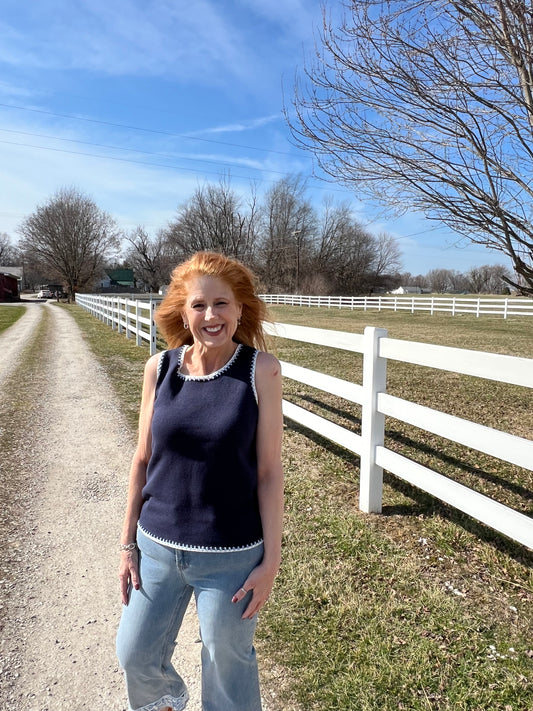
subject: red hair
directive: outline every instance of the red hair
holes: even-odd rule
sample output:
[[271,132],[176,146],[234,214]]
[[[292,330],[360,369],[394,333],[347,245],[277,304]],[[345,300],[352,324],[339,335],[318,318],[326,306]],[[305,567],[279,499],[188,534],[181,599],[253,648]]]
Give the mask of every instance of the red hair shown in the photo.
[[190,331],[184,328],[182,314],[186,303],[189,280],[199,276],[209,276],[221,279],[231,288],[235,298],[242,306],[242,315],[234,339],[238,342],[263,350],[267,349],[265,336],[262,325],[263,321],[270,321],[266,305],[255,293],[256,278],[252,272],[240,262],[217,253],[207,252],[197,252],[191,258],[177,266],[172,272],[170,285],[167,294],[156,311],[155,319],[161,333],[170,348],[175,348],[185,344],[192,344],[193,340]]

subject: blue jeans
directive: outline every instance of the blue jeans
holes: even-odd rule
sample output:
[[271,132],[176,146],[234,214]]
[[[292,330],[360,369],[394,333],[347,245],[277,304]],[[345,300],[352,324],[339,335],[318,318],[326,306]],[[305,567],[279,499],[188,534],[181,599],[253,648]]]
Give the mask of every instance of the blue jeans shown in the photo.
[[171,664],[177,635],[193,591],[195,596],[202,643],[202,711],[261,711],[261,705],[256,657],[253,642],[257,618],[242,620],[241,616],[250,600],[251,592],[240,602],[232,604],[232,596],[238,591],[253,568],[262,561],[263,545],[248,550],[229,552],[200,552],[175,549],[153,541],[139,530],[137,540],[139,548],[141,588],[131,592],[129,605],[124,607],[117,637],[117,654],[125,676],[130,708],[141,711],[157,711],[167,705],[179,711],[186,705],[187,695],[184,681]]

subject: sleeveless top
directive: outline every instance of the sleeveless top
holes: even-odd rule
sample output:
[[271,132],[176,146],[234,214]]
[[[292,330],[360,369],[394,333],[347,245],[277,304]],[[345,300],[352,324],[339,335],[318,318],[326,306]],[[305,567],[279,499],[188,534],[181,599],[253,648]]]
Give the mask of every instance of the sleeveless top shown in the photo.
[[257,394],[255,388],[255,367],[258,350],[240,343],[232,357],[220,370],[206,376],[191,376],[179,373],[187,346],[162,352],[160,357],[152,420],[152,451],[148,466],[139,526],[146,535],[162,543],[178,548],[209,551],[236,550],[252,547],[262,542],[262,531],[257,492],[256,432],[258,419]]

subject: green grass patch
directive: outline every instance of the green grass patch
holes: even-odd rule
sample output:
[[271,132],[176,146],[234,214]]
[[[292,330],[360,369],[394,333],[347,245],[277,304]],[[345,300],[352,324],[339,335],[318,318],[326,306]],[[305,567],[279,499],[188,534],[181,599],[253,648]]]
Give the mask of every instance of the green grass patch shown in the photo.
[[[276,711],[295,709],[339,711],[427,711],[516,711],[533,708],[533,553],[450,507],[385,473],[383,515],[368,515],[358,511],[358,457],[287,421],[285,430],[286,512],[282,568],[272,597],[262,613],[257,640],[265,676],[270,679],[269,706]],[[386,327],[391,337],[530,357],[533,350],[533,323],[529,318],[500,319],[400,313],[376,313],[278,307],[272,309],[276,321],[362,333],[366,324]],[[409,365],[389,363],[388,386],[390,393],[531,439],[531,391]],[[387,446],[529,515],[533,513],[533,474],[392,420],[387,421]],[[149,354],[75,306],[68,306],[112,379],[133,425],[136,421],[144,362]],[[361,383],[362,357],[333,349],[278,339],[279,358]],[[295,382],[285,381],[285,397],[357,431],[361,424],[359,407]]]
[[23,306],[0,306],[0,334],[16,322],[25,312],[26,308]]

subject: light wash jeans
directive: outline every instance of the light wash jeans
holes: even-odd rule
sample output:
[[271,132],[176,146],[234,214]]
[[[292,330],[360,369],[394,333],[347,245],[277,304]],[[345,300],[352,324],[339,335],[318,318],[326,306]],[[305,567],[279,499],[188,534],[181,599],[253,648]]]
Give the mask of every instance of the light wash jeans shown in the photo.
[[158,711],[166,706],[178,711],[184,708],[188,699],[185,683],[171,663],[177,635],[192,593],[195,594],[202,644],[202,711],[261,711],[261,705],[256,657],[253,642],[257,618],[242,620],[242,615],[251,598],[251,591],[240,603],[232,603],[232,597],[244,583],[251,570],[262,561],[263,545],[248,550],[229,552],[201,552],[180,550],[155,542],[139,530],[137,542],[139,547],[141,588],[131,592],[129,605],[124,607],[117,637],[117,654],[125,676],[130,708],[136,711]]

